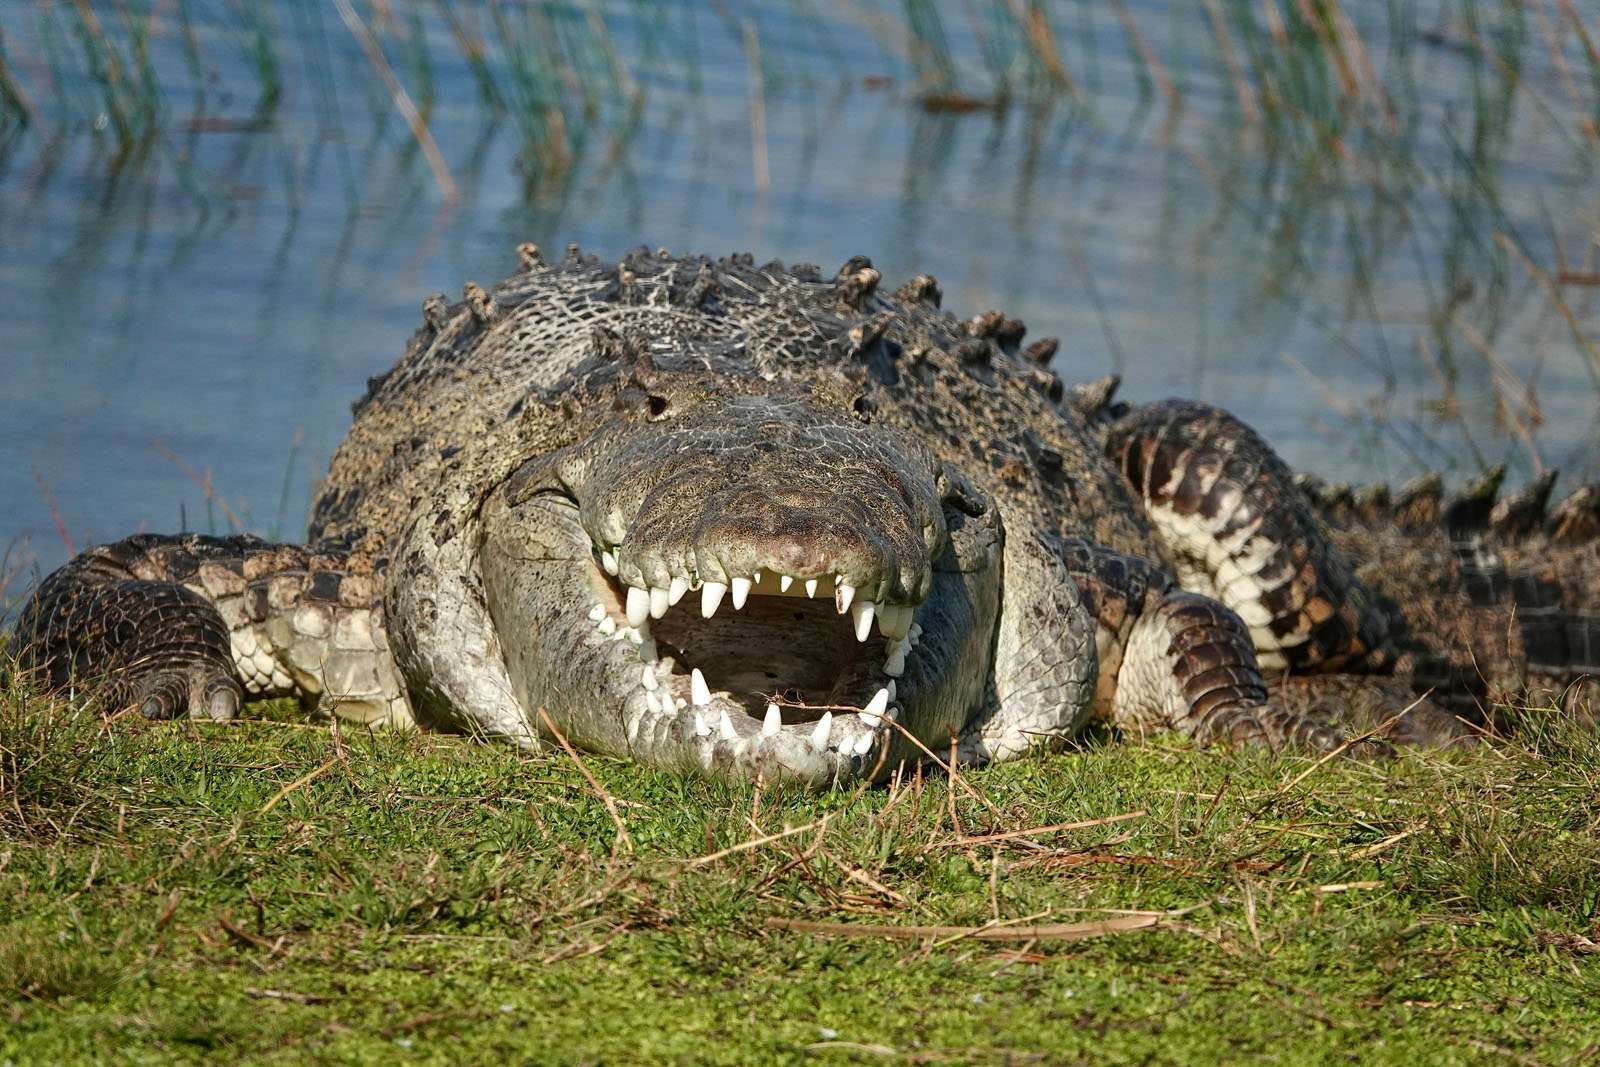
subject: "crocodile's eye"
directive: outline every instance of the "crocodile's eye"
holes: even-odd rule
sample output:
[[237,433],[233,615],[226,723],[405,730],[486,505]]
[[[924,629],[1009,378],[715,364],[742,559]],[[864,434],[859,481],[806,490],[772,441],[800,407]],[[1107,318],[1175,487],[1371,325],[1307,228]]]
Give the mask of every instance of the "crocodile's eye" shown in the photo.
[[868,396],[864,394],[854,399],[853,408],[858,418],[865,423],[870,423],[876,410],[876,403]]
[[670,408],[670,402],[668,398],[655,394],[649,394],[647,398],[646,408],[650,421],[658,421],[666,417]]

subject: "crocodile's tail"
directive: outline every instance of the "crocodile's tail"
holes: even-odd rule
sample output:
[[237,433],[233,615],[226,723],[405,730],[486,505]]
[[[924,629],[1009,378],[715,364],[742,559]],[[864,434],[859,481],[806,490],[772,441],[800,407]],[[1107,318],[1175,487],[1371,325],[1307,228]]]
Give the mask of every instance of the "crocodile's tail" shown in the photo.
[[1219,599],[1247,622],[1263,669],[1273,675],[1340,672],[1385,673],[1396,658],[1388,611],[1356,576],[1348,559],[1330,540],[1282,460],[1255,431],[1221,408],[1175,398],[1118,412],[1105,427],[1104,447],[1114,466],[1127,478],[1183,587]]
[[1383,483],[1354,488],[1302,476],[1297,481],[1346,550],[1388,559],[1368,580],[1406,607],[1415,657],[1414,682],[1446,693],[1466,691],[1481,700],[1520,693],[1532,701],[1592,707],[1600,675],[1600,484],[1584,485],[1552,504],[1558,473],[1549,470],[1515,493],[1501,495],[1505,470],[1497,466],[1450,494],[1437,474],[1423,476],[1394,491]]

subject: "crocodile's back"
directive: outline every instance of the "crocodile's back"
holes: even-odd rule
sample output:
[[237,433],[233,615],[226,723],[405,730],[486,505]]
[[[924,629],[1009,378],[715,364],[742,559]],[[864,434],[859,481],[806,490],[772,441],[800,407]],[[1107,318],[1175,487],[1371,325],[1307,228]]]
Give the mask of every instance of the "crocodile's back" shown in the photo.
[[[424,320],[395,367],[370,381],[367,394],[352,405],[355,423],[334,455],[310,520],[310,538],[378,548],[412,516],[431,507],[431,492],[446,470],[487,446],[520,438],[511,425],[530,396],[553,385],[592,351],[591,337],[598,326],[619,331],[638,326],[660,336],[731,336],[738,324],[671,303],[630,302],[624,292],[627,275],[616,266],[570,252],[564,262],[546,264],[535,247],[521,246],[522,270],[489,289],[468,283],[462,300],[452,304],[439,294],[424,303]],[[678,273],[662,280],[669,286],[692,285],[699,261],[673,261]]]
[[407,522],[438,507],[433,494],[449,468],[473,463],[469,477],[487,488],[525,459],[565,444],[559,425],[561,382],[594,355],[596,329],[666,348],[688,341],[725,344],[745,350],[762,377],[816,380],[819,387],[854,391],[863,417],[894,425],[921,440],[1011,508],[1032,512],[1039,528],[1076,533],[1129,552],[1155,553],[1136,502],[1087,437],[1076,414],[1060,406],[1061,382],[1038,364],[1055,348],[1049,341],[1023,352],[1021,323],[992,314],[963,320],[939,310],[939,289],[930,277],[915,278],[892,295],[877,293],[878,272],[858,258],[829,280],[811,265],[754,264],[748,256],[714,260],[636,250],[615,263],[575,254],[549,264],[524,245],[522,271],[487,290],[471,284],[458,304],[434,297],[403,358],[354,405],[355,423],[335,456],[312,517],[311,537],[378,548]]

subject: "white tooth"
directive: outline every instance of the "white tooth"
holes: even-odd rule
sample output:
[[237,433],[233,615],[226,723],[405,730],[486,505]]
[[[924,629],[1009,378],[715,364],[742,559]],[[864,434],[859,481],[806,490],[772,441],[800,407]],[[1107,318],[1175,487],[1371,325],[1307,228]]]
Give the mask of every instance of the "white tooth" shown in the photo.
[[667,601],[670,606],[675,606],[690,588],[690,581],[686,578],[679,576],[674,576],[670,581],[667,593]]
[[816,598],[819,583],[819,579],[813,578],[805,580],[804,587],[808,598]]
[[719,737],[724,740],[736,740],[738,736],[731,719],[726,709],[721,712],[719,723]]
[[704,677],[699,668],[693,668],[691,676],[691,698],[694,705],[701,706],[709,704],[711,700],[711,695]]
[[762,729],[762,737],[769,737],[776,736],[781,730],[782,724],[781,711],[775,703],[768,703]]
[[618,628],[612,636],[613,641],[630,640],[635,643],[639,642],[640,638],[639,631],[629,626],[624,626]]
[[855,587],[844,582],[841,577],[837,582],[835,592],[836,606],[838,613],[842,614],[850,608],[856,592]]
[[892,701],[896,699],[897,693],[897,686],[895,681],[891,678],[883,688],[883,692],[887,693],[887,697],[888,701]]
[[747,600],[753,584],[751,578],[740,576],[742,577],[734,577],[731,581],[732,602],[735,610],[742,610]]
[[882,669],[884,674],[892,678],[902,677],[905,669],[905,651],[897,644],[890,650]]
[[653,691],[657,688],[658,682],[653,665],[646,664],[641,667],[641,682],[644,688],[648,691]]
[[881,604],[879,610],[879,627],[884,636],[893,639],[904,638],[909,630],[913,609],[907,605],[895,605]]
[[810,737],[810,742],[813,748],[820,750],[826,749],[831,731],[832,717],[831,712],[824,712],[823,716],[819,719]]
[[615,621],[607,616],[598,623],[597,629],[602,635],[611,636],[615,634],[617,627]]
[[876,736],[871,732],[865,732],[856,738],[853,748],[855,755],[866,755],[871,749]]
[[601,552],[601,562],[604,569],[610,576],[617,576],[619,569],[616,555],[607,549]]
[[649,638],[648,622],[644,622],[637,627],[628,627],[623,629],[622,634],[627,640],[636,645],[639,645]]
[[876,606],[871,600],[864,600],[852,605],[852,611],[855,635],[858,642],[865,642],[870,635]]
[[626,613],[629,625],[637,626],[645,622],[649,618],[650,598],[649,590],[637,587],[630,586],[628,590]]
[[649,591],[649,614],[652,619],[659,619],[667,612],[669,605],[669,598],[668,589],[653,587]]
[[702,714],[698,711],[695,711],[693,719],[693,731],[696,737],[705,737],[709,736],[711,731]]
[[764,576],[766,573],[763,569],[759,569],[753,574],[752,579],[754,584],[759,586],[764,580]]
[[651,712],[657,714],[661,713],[662,704],[660,694],[655,691],[651,690],[646,692],[646,705]]
[[785,574],[779,576],[779,588],[781,593],[787,593],[794,580],[792,576]]
[[864,724],[874,729],[881,724],[882,718],[886,711],[891,696],[886,688],[881,688],[875,694],[868,704],[860,713],[859,717]]
[[701,613],[703,618],[708,619],[714,615],[728,589],[727,585],[718,582],[706,581],[702,588],[702,598]]
[[595,604],[589,612],[587,617],[591,621],[598,623],[606,614],[606,610],[604,606],[600,604]]
[[913,642],[917,641],[922,634],[923,630],[919,623],[913,621],[908,631],[908,635]]

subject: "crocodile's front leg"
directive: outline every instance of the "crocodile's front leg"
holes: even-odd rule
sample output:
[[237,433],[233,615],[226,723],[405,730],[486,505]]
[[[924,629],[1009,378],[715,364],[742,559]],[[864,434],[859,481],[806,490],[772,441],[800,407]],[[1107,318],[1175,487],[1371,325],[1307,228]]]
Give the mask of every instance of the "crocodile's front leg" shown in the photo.
[[1022,520],[1004,530],[1004,579],[1001,609],[994,640],[993,688],[989,713],[974,721],[961,739],[960,759],[978,763],[1012,759],[1038,746],[1056,746],[1079,733],[1088,720],[1094,693],[1097,665],[1094,622],[1051,537]]
[[363,724],[409,726],[414,721],[388,646],[377,579],[361,559],[243,537],[140,535],[88,550],[46,578],[18,620],[13,646],[22,668],[40,675],[52,688],[73,688],[108,710],[137,706],[145,716],[231,718],[245,699],[296,695],[305,704]]
[[1094,699],[1094,717],[1133,734],[1172,729],[1203,742],[1263,744],[1276,749],[1288,744],[1314,751],[1330,751],[1345,742],[1343,730],[1303,717],[1269,700],[1247,627],[1234,612],[1216,600],[1182,589],[1173,577],[1148,561],[1075,540],[1060,543],[1061,557],[1094,620],[1100,679]]

